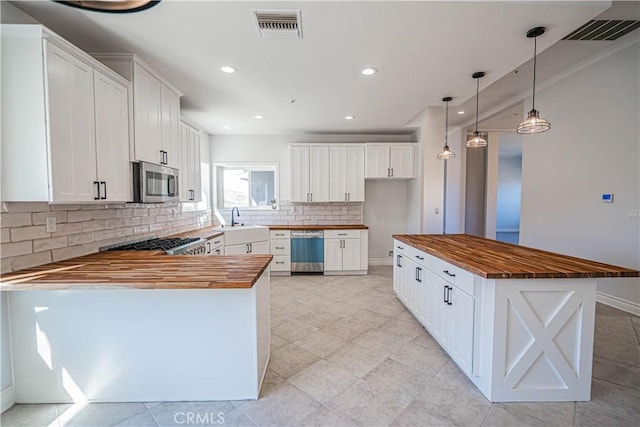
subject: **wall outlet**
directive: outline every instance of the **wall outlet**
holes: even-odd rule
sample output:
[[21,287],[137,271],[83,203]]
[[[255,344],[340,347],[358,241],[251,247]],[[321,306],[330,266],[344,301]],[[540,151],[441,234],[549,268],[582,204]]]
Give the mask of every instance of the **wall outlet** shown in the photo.
[[437,216],[440,212],[439,208],[435,208],[435,213]]
[[393,255],[393,250],[389,250],[391,251],[388,251],[388,256],[392,257]]
[[46,232],[51,233],[56,231],[56,218],[54,217],[47,217],[46,220]]
[[640,210],[629,210],[628,218],[634,220],[640,220]]

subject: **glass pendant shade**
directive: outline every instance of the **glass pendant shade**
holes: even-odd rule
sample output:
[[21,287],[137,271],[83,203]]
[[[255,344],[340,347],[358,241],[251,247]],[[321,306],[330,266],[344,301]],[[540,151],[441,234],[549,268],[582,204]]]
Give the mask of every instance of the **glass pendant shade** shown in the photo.
[[488,144],[487,140],[481,136],[480,132],[476,130],[473,135],[472,139],[467,140],[466,145],[467,148],[479,148],[486,147]]
[[532,108],[529,112],[526,120],[525,120],[517,126],[516,130],[518,134],[535,134],[547,131],[551,128],[550,123],[539,115],[539,111],[535,109],[535,96],[536,74],[537,37],[543,34],[547,30],[543,27],[535,27],[527,32],[527,38],[534,38],[533,75],[532,104]]
[[443,148],[441,152],[437,154],[437,159],[442,160],[446,160],[455,158],[455,153],[451,151],[448,145],[448,104],[452,99],[452,97],[445,97],[441,100],[446,103],[445,116],[445,140]]
[[475,130],[472,138],[466,141],[466,148],[479,148],[486,147],[488,144],[486,139],[482,137],[478,129],[479,107],[479,79],[485,76],[485,72],[476,72],[471,76],[477,81],[476,102],[476,121]]
[[532,109],[528,114],[527,119],[518,125],[517,130],[517,134],[534,134],[544,132],[549,130],[551,126],[549,122],[545,119],[540,117],[538,110]]

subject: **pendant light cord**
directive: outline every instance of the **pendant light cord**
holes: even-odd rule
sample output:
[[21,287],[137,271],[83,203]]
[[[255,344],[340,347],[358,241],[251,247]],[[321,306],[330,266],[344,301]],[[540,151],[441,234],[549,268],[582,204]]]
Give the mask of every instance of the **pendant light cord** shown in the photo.
[[537,37],[538,36],[534,37],[534,60],[533,81],[533,85],[532,106],[532,110],[535,110],[535,96],[536,76],[536,67],[537,47]]
[[446,101],[446,105],[445,122],[445,146],[448,147],[448,105],[449,101]]
[[476,134],[478,131],[478,126],[479,106],[479,79],[481,78],[477,78],[477,85],[476,104],[476,124],[475,128]]

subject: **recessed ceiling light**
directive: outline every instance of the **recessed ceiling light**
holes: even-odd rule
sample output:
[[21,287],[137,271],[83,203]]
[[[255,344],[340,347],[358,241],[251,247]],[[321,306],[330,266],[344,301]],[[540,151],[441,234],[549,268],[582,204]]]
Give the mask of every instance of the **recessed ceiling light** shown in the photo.
[[220,68],[222,72],[230,74],[236,72],[237,70],[235,67],[226,65]]
[[253,118],[258,119],[264,119],[264,115],[258,114],[257,114],[253,116]]
[[365,68],[360,72],[364,75],[368,76],[376,74],[379,71],[375,68],[369,67]]
[[353,115],[348,115],[343,118],[346,120],[354,120],[356,117]]
[[231,127],[227,125],[225,126],[224,127],[225,130],[230,130],[231,128]]
[[465,112],[461,110],[462,111],[458,111],[457,114],[459,115],[463,115]]

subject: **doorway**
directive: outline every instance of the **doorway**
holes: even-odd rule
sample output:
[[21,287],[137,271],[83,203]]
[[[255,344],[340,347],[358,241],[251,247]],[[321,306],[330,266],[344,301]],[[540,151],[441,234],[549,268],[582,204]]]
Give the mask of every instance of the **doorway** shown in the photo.
[[515,244],[519,244],[520,224],[520,214],[522,179],[522,136],[517,134],[504,134],[499,136],[497,193],[496,208],[496,240]]

